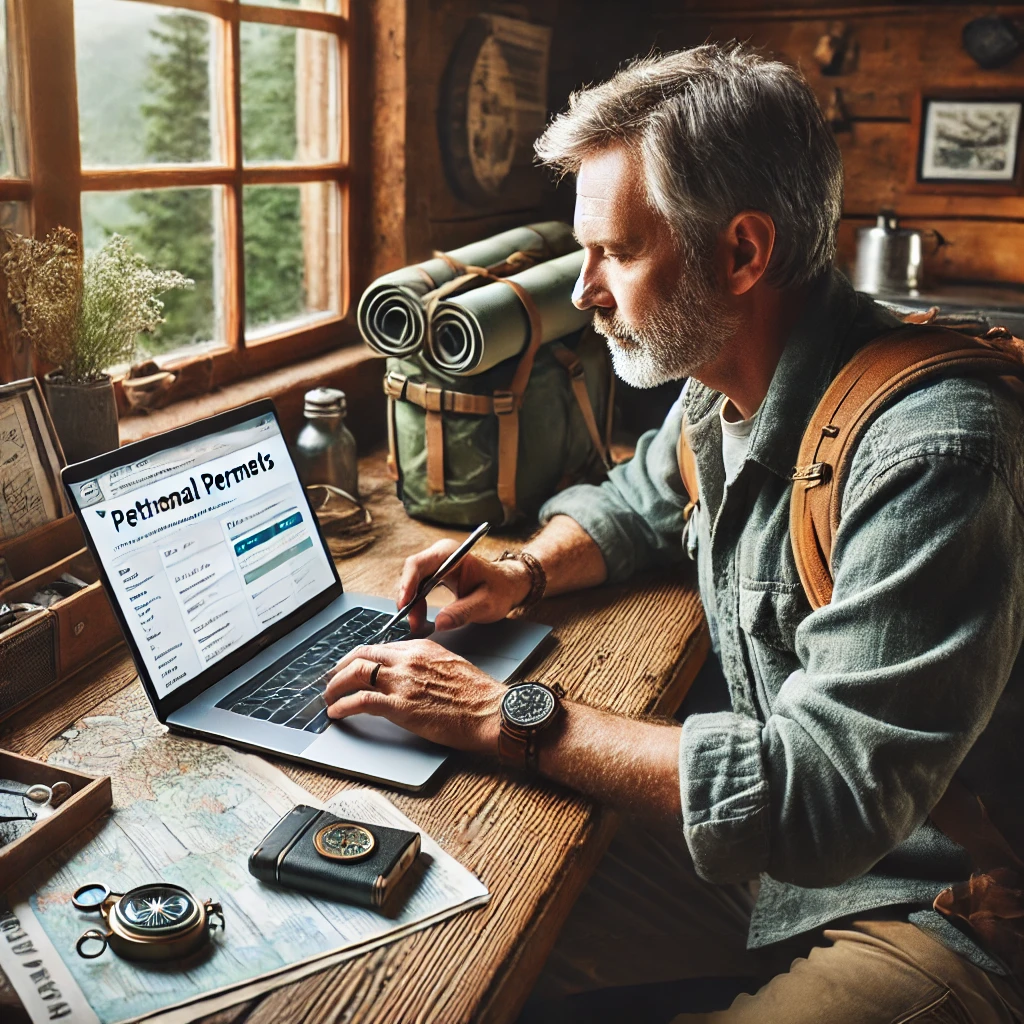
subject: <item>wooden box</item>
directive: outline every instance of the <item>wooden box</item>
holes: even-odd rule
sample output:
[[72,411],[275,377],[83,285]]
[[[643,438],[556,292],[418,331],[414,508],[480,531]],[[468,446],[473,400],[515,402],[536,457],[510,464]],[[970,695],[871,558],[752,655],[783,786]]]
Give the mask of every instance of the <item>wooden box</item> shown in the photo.
[[85,587],[37,611],[22,610],[15,625],[0,629],[0,719],[3,719],[118,644],[123,637],[99,578],[99,570],[87,549],[80,525],[68,506],[59,477],[64,458],[37,381],[30,379],[0,386],[0,534],[0,602],[12,606],[33,603],[32,596],[67,573],[86,583]]
[[97,778],[44,763],[35,759],[0,750],[0,777],[27,784],[41,783],[47,785],[63,779],[71,785],[72,794],[47,817],[34,823],[28,832],[0,849],[0,893],[5,891],[33,866],[56,850],[111,807],[112,795],[110,777]]
[[0,601],[9,604],[30,602],[35,591],[69,573],[89,585],[41,611],[31,615],[0,634],[0,721],[122,642],[122,633],[99,578],[98,567],[87,548],[77,519],[72,514],[42,526],[9,542],[0,543],[0,554],[14,579],[0,590]]

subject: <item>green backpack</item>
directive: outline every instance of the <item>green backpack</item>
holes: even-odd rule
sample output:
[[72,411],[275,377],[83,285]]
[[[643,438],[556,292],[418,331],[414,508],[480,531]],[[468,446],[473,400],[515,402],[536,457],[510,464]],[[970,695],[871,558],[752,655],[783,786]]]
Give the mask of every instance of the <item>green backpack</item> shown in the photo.
[[388,401],[389,468],[408,515],[447,525],[469,527],[485,521],[507,525],[522,519],[534,519],[543,501],[570,484],[601,479],[609,466],[609,444],[615,382],[606,343],[589,328],[543,346],[533,340],[523,355],[475,376],[450,376],[418,355],[388,359],[384,388]]

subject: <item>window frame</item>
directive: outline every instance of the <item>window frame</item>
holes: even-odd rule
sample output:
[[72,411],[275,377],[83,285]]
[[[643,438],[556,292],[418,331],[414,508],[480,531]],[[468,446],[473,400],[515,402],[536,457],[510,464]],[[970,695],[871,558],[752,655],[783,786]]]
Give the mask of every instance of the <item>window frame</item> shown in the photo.
[[[211,388],[317,355],[358,338],[351,315],[352,281],[353,83],[350,60],[354,42],[351,0],[340,0],[338,14],[292,8],[255,6],[236,0],[122,0],[205,14],[221,20],[212,45],[218,46],[218,80],[211,84],[219,93],[221,153],[214,154],[215,163],[83,169],[80,152],[74,30],[74,0],[8,0],[8,49],[24,87],[23,128],[29,163],[29,178],[0,178],[0,200],[29,202],[33,234],[39,238],[61,224],[82,235],[81,193],[167,187],[221,187],[224,202],[221,217],[224,257],[222,295],[224,337],[194,353],[186,349],[155,357],[161,367],[175,370],[200,361],[212,361]],[[250,185],[299,184],[328,181],[337,187],[337,235],[341,248],[334,289],[339,300],[336,313],[310,314],[308,324],[257,330],[257,336],[246,338],[242,209],[244,187]],[[338,40],[337,81],[340,159],[324,163],[244,163],[241,126],[241,23],[260,23],[332,33]]]

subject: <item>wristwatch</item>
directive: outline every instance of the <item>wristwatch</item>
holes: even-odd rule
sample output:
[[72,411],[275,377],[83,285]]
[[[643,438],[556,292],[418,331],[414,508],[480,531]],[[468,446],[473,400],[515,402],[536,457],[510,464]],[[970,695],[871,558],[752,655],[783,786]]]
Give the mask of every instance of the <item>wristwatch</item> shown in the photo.
[[536,772],[538,765],[538,737],[551,728],[561,715],[564,692],[557,683],[552,688],[540,682],[528,681],[510,686],[504,695],[500,707],[499,759],[504,766]]

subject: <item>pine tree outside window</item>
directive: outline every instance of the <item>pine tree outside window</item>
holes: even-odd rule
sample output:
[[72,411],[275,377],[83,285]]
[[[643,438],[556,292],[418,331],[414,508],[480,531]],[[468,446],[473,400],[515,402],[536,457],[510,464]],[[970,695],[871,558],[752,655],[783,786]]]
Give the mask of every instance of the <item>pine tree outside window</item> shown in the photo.
[[200,358],[212,364],[212,383],[218,384],[337,346],[349,298],[347,263],[349,160],[347,94],[348,0],[0,0],[0,113],[0,222],[40,235],[59,223],[81,233],[87,250],[99,247],[112,232],[123,233],[154,266],[177,269],[196,280],[196,289],[166,295],[166,321],[155,336],[142,339],[142,353],[172,367]]

